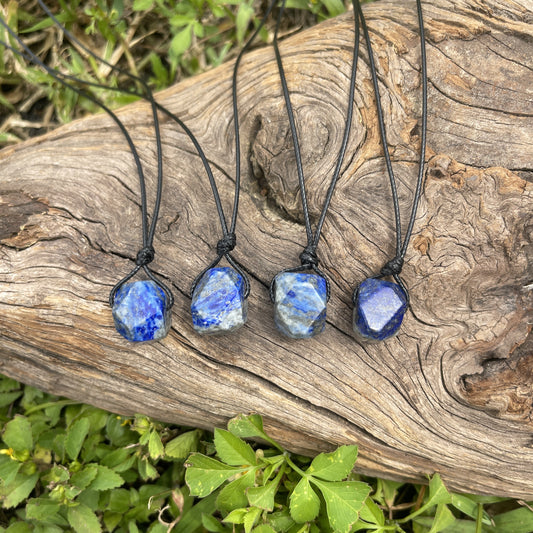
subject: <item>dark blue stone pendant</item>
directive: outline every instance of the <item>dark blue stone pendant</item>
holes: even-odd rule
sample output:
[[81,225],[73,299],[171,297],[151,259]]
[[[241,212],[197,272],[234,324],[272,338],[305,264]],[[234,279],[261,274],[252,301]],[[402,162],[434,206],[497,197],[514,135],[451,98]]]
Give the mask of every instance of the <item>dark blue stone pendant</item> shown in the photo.
[[407,309],[407,297],[404,291],[398,284],[375,278],[369,278],[362,282],[354,295],[354,303],[353,326],[356,336],[362,341],[380,341],[385,340],[396,335],[402,323],[404,315]]
[[244,278],[237,271],[230,267],[215,267],[206,271],[194,289],[192,297],[191,308],[193,327],[200,334],[221,334],[231,332],[241,327],[247,321],[247,301],[244,296],[245,288]]
[[167,299],[163,290],[154,281],[148,280],[146,281],[137,281],[123,284],[117,291],[114,297],[112,312],[116,329],[123,337],[132,342],[137,342],[159,340],[165,337],[170,329],[171,321],[171,313],[167,306]]
[[327,290],[326,280],[320,275],[308,273],[282,272],[276,276],[274,290],[274,318],[277,328],[288,337],[295,339],[301,339],[313,337],[323,331],[326,322]]

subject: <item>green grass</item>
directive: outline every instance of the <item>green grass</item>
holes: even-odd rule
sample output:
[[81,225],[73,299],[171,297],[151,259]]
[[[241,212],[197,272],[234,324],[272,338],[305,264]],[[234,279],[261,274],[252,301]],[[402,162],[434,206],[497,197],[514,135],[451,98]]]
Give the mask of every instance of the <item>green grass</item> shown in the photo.
[[[250,0],[111,0],[59,0],[59,8],[56,13],[62,23],[96,53],[113,64],[124,68],[148,81],[154,90],[162,89],[183,78],[216,66],[234,56],[244,41],[258,24],[262,15],[257,2]],[[100,111],[96,105],[79,97],[48,75],[0,46],[0,145],[17,142],[46,131],[85,114]],[[131,80],[94,61],[63,38],[61,33],[33,0],[7,0],[0,8],[0,14],[40,59],[52,67],[87,80],[115,87],[131,88]],[[341,0],[289,0],[290,9],[284,23],[284,31],[293,31],[344,11],[345,7]],[[96,94],[108,105],[116,107],[129,102],[133,97],[109,91],[96,90]],[[269,20],[258,40],[259,46],[270,39],[273,20]],[[3,27],[0,31],[0,39],[10,41]]]
[[[265,432],[259,415],[239,416],[229,422],[227,430],[218,429],[213,433],[160,423],[142,415],[124,417],[73,401],[55,397],[0,375],[0,533],[59,533],[65,531],[80,533],[116,532],[195,533],[205,532],[306,533],[363,531],[431,533],[528,533],[533,531],[533,515],[527,502],[518,503],[510,499],[449,493],[437,474],[431,478],[428,487],[365,477],[351,472],[357,457],[357,446],[342,446],[334,452],[310,458],[289,453]],[[260,437],[264,445],[243,441],[249,437]]]
[[[229,431],[217,430],[216,434],[159,423],[142,415],[124,417],[49,395],[0,375],[0,532],[18,533],[95,532],[154,532],[253,531],[260,533],[280,531],[291,533],[348,531],[348,524],[358,519],[352,531],[435,533],[530,533],[533,529],[532,502],[517,502],[505,498],[450,494],[436,475],[426,486],[369,478],[351,473],[356,457],[356,447],[342,447],[333,454],[312,459],[288,453],[262,431],[259,417],[240,417],[230,423]],[[161,89],[185,77],[213,67],[234,56],[262,16],[256,2],[206,0],[60,1],[60,20],[98,54],[117,65],[145,78],[154,89]],[[0,47],[0,145],[18,142],[97,109],[94,105],[67,90],[50,77]],[[61,71],[112,86],[129,87],[130,81],[91,60],[68,44],[32,0],[3,2],[0,13],[43,61]],[[340,0],[291,0],[283,32],[289,33],[345,10]],[[99,89],[96,94],[113,107],[126,103],[133,97]],[[261,436],[268,445],[246,444],[240,437]],[[260,36],[263,43],[271,38],[272,20]]]

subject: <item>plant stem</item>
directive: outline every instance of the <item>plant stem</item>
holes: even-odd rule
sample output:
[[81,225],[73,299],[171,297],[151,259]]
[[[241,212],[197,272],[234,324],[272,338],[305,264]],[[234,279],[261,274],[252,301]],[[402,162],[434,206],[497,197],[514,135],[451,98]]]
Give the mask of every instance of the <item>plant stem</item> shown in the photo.
[[482,533],[482,529],[483,511],[483,504],[478,502],[477,507],[477,511],[476,526],[475,533]]

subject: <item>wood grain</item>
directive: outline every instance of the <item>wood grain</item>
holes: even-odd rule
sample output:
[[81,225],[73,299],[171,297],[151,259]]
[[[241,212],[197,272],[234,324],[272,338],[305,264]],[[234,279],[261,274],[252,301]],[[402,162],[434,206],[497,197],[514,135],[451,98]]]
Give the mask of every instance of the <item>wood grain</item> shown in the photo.
[[[424,480],[427,473],[440,472],[450,489],[533,499],[533,342],[530,334],[533,315],[533,179],[533,3],[529,0],[426,0],[423,5],[426,22],[430,86],[427,178],[403,276],[411,291],[412,306],[397,337],[381,344],[358,345],[351,332],[351,294],[358,282],[377,272],[393,252],[394,239],[391,201],[380,144],[367,58],[362,46],[353,130],[343,169],[325,226],[318,256],[333,285],[326,332],[310,341],[290,341],[275,332],[268,292],[269,280],[284,267],[296,265],[305,240],[292,146],[272,49],[268,47],[246,55],[238,84],[244,172],[235,256],[250,273],[249,321],[243,329],[228,337],[199,337],[190,324],[188,291],[193,278],[212,258],[220,234],[209,184],[189,139],[171,122],[162,118],[166,183],[156,241],[155,271],[170,284],[176,297],[171,334],[160,343],[132,345],[116,334],[107,302],[110,287],[131,269],[140,241],[140,208],[136,170],[123,138],[110,119],[99,114],[0,152],[0,372],[37,387],[125,414],[143,412],[161,420],[210,428],[241,412],[261,412],[271,433],[294,451],[312,453],[345,443],[360,445],[359,471],[402,480]],[[313,221],[318,216],[341,142],[353,41],[351,13],[295,35],[281,44],[302,143],[302,154]],[[402,215],[408,219],[420,142],[417,121],[420,111],[419,47],[414,2],[382,1],[364,6],[376,53],[390,147],[398,180]],[[233,64],[227,64],[159,93],[158,98],[193,129],[214,166],[225,209],[231,208],[235,164],[230,81]],[[152,196],[155,182],[155,148],[149,106],[138,102],[118,111],[140,150]]]

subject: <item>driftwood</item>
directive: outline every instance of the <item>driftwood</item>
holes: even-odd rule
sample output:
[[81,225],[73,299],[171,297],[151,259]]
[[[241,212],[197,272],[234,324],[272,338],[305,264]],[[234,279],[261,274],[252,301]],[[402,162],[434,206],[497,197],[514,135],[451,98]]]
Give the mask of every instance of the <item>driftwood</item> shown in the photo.
[[[155,271],[170,283],[176,297],[171,334],[161,343],[133,345],[118,337],[106,299],[111,286],[131,268],[140,243],[139,193],[135,168],[123,138],[107,115],[92,116],[0,153],[0,372],[43,389],[122,413],[143,412],[161,420],[210,428],[241,412],[261,412],[271,434],[295,451],[311,453],[344,443],[360,445],[359,471],[404,480],[423,480],[425,474],[439,471],[451,489],[533,498],[533,337],[529,335],[532,320],[533,166],[533,3],[529,0],[429,0],[425,2],[430,80],[428,162],[424,194],[403,274],[411,293],[412,307],[397,338],[376,345],[358,345],[351,332],[351,291],[365,277],[374,274],[394,252],[392,207],[378,133],[366,52],[362,49],[352,136],[345,164],[325,226],[319,253],[322,266],[333,283],[326,332],[310,341],[290,341],[276,333],[267,288],[273,274],[296,263],[305,239],[291,140],[271,47],[252,51],[243,62],[239,85],[244,169],[236,257],[252,275],[248,325],[231,337],[199,337],[190,323],[188,291],[193,278],[213,257],[219,229],[208,181],[191,143],[175,124],[162,118],[166,183],[156,243]],[[299,127],[312,216],[316,219],[335,163],[342,133],[353,36],[351,13],[288,38],[281,46]],[[419,46],[414,3],[383,0],[365,7],[376,51],[390,144],[398,177],[404,220],[409,212],[419,150],[418,118],[420,107]],[[231,206],[235,160],[230,98],[230,63],[160,93],[157,97],[191,126],[213,162],[226,210]],[[120,110],[145,162],[150,191],[154,192],[155,148],[149,106],[141,102]]]

